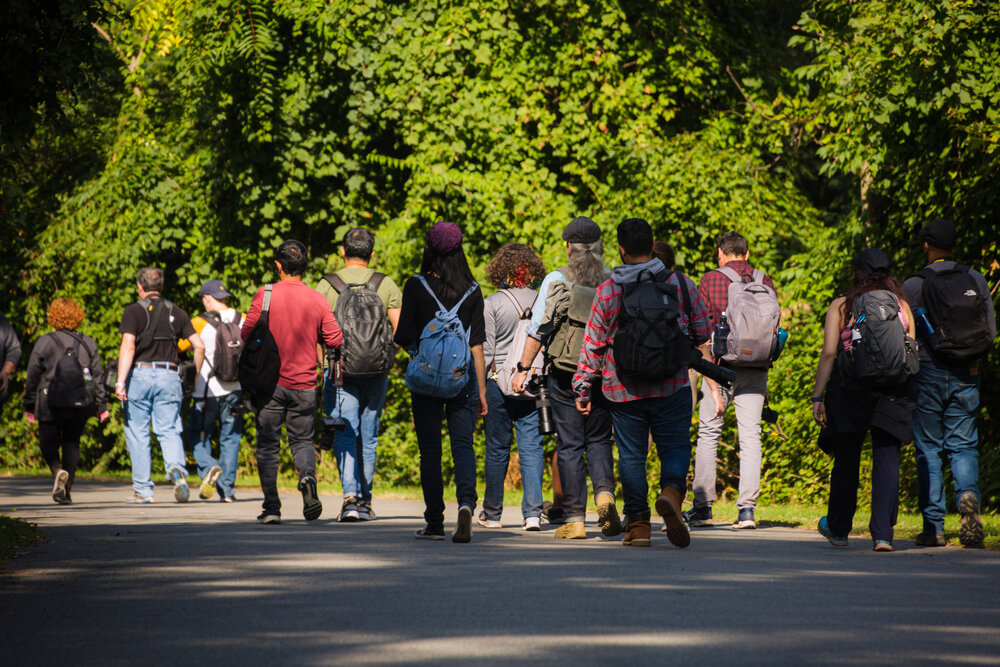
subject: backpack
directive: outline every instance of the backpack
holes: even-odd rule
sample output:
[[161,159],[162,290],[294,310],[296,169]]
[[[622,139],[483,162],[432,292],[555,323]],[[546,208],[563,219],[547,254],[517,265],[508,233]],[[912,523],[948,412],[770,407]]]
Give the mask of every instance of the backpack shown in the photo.
[[[565,290],[552,289],[556,284],[550,285],[547,299],[562,299],[566,305],[559,304],[553,312],[554,330],[546,346],[545,354],[551,364],[557,369],[570,372],[576,372],[584,340],[585,328],[591,312],[596,292],[595,288],[578,285],[569,280],[565,280]],[[559,269],[565,276],[569,276],[569,268],[564,266]],[[560,291],[569,291],[569,299],[562,297]]]
[[857,297],[852,304],[852,347],[840,355],[844,371],[864,385],[875,387],[888,387],[903,384],[909,376],[919,372],[919,363],[916,358],[914,342],[908,337],[899,317],[899,301],[892,292],[885,290],[873,290]]
[[93,406],[95,402],[93,379],[90,366],[93,362],[94,353],[87,349],[88,361],[85,365],[80,358],[81,336],[65,331],[73,340],[72,346],[68,346],[54,333],[53,337],[63,346],[63,354],[57,362],[50,380],[44,391],[50,408],[77,408]]
[[[496,371],[496,380],[498,387],[504,395],[512,398],[529,399],[535,398],[535,394],[526,388],[522,393],[514,392],[511,386],[512,377],[517,371],[517,365],[520,360],[520,356],[514,356],[523,350],[528,337],[527,333],[537,295],[531,305],[524,310],[508,290],[500,290],[508,298],[518,313],[518,320],[506,360]],[[543,374],[544,358],[540,351],[531,363],[529,373],[529,379],[533,376]]]
[[677,286],[666,282],[673,273],[677,276],[684,303],[684,310],[690,314],[690,299],[684,276],[665,270],[655,275],[651,271],[642,270],[636,282],[622,284],[622,303],[618,318],[618,328],[611,343],[613,357],[619,376],[631,380],[659,381],[673,377],[691,361],[691,342],[678,323],[682,308],[677,297]]
[[776,338],[780,316],[780,305],[774,290],[763,283],[765,273],[755,268],[751,280],[747,282],[731,267],[716,269],[730,280],[727,295],[727,306],[724,313],[729,329],[726,354],[720,359],[734,366],[757,367],[768,367],[776,346]]
[[273,393],[280,375],[281,364],[279,350],[268,325],[272,285],[268,284],[265,288],[261,313],[248,338],[239,359],[238,372],[238,379],[243,390],[248,393],[254,405],[259,409],[269,400]]
[[929,314],[937,335],[938,344],[931,347],[932,356],[948,364],[968,366],[987,354],[993,343],[989,329],[988,313],[979,287],[971,274],[968,266],[956,264],[953,268],[938,270],[927,267],[915,275],[922,279],[921,300]]
[[[152,299],[146,297],[137,302],[142,305],[147,317],[147,327],[136,337],[135,348],[136,355],[152,346],[156,341],[169,341],[174,342],[176,339],[170,319],[172,312],[173,304],[164,298]],[[166,312],[166,327],[163,326],[164,312]]]
[[408,388],[415,393],[447,399],[457,396],[468,382],[471,355],[466,331],[457,314],[460,307],[467,297],[479,287],[474,283],[450,310],[445,309],[422,275],[415,276],[437,303],[439,310],[423,329],[406,370],[405,379]]
[[215,376],[220,382],[233,382],[238,380],[238,367],[243,348],[240,323],[242,315],[238,312],[232,322],[224,322],[217,311],[207,311],[200,316],[207,321],[210,320],[216,331],[213,359],[209,362],[210,366],[210,377]]
[[395,355],[392,328],[388,320],[386,307],[376,291],[386,275],[375,272],[366,283],[347,284],[337,274],[329,274],[324,277],[336,291],[338,296],[334,313],[343,335],[343,345],[341,349],[342,366],[344,375],[350,377],[371,377],[387,374],[393,367]]

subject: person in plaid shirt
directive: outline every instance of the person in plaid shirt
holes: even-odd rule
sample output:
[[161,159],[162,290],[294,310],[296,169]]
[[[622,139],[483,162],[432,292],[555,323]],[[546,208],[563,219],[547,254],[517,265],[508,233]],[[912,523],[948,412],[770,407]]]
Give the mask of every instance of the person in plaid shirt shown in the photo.
[[[650,514],[646,468],[649,436],[651,432],[661,463],[660,482],[661,490],[655,508],[666,522],[668,539],[678,547],[686,547],[691,540],[680,510],[686,491],[686,478],[690,463],[690,427],[692,412],[687,366],[681,367],[674,376],[654,381],[631,381],[618,375],[612,349],[622,302],[622,285],[637,281],[642,272],[647,271],[677,288],[678,301],[684,305],[680,280],[684,282],[690,298],[690,311],[682,311],[677,321],[681,329],[701,351],[704,358],[709,358],[710,321],[707,310],[690,279],[682,274],[667,271],[660,260],[652,256],[653,240],[651,227],[645,220],[633,218],[622,221],[617,230],[619,251],[623,264],[613,270],[611,278],[598,287],[586,331],[580,359],[573,381],[577,410],[585,415],[590,412],[591,385],[599,379],[604,397],[608,399],[619,452],[619,473],[625,503],[626,531],[623,544],[627,546],[650,546]],[[713,384],[709,387],[718,400],[719,388]]]
[[[722,402],[721,408],[715,393],[704,398],[700,404],[698,436],[695,457],[695,471],[693,484],[694,498],[693,507],[684,512],[685,521],[692,527],[712,525],[712,505],[716,498],[716,462],[718,441],[722,433],[724,414],[730,403],[735,404],[740,452],[740,470],[739,493],[737,502],[738,518],[731,528],[736,529],[755,528],[754,513],[760,485],[761,465],[761,416],[766,393],[768,372],[767,368],[731,367],[737,375],[732,387],[721,391]],[[718,266],[732,268],[745,281],[753,278],[754,268],[748,262],[749,250],[747,240],[734,230],[720,236],[717,243]],[[719,270],[714,269],[703,276],[699,285],[699,293],[709,311],[713,325],[719,321],[728,304],[728,290],[731,280]],[[772,279],[765,274],[763,284],[774,290]]]

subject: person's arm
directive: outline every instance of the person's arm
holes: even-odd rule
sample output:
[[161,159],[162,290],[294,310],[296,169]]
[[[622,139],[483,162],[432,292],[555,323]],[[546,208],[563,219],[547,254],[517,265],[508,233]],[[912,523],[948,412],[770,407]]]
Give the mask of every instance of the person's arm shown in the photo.
[[101,358],[95,342],[88,338],[93,345],[93,351],[91,354],[91,363],[93,374],[95,380],[93,384],[94,390],[96,415],[102,424],[108,417],[109,413],[107,406],[107,397],[103,379],[103,367]]
[[250,308],[244,319],[240,332],[240,336],[244,343],[248,341],[255,325],[260,317],[262,309],[264,289],[262,287],[255,295],[252,300]]
[[417,327],[416,321],[417,299],[414,289],[420,286],[417,280],[410,278],[405,282],[402,290],[401,305],[393,340],[398,346],[408,349],[413,342],[418,338],[420,333]]
[[[528,368],[541,349],[542,345],[542,341],[530,336],[526,337],[524,346],[519,363],[524,367]],[[520,393],[523,392],[527,379],[528,371],[518,371],[512,376],[511,383],[513,391]],[[510,354],[516,354],[517,351],[512,349]]]
[[3,362],[0,366],[0,398],[5,397],[9,387],[9,377],[14,373],[22,355],[22,349],[14,328],[6,317],[0,314],[0,358]]
[[486,383],[485,358],[482,344],[470,345],[470,349],[477,375],[477,382],[479,391],[480,403],[478,412],[478,416],[482,417],[486,415],[488,411],[486,396]]
[[910,307],[906,301],[901,301],[900,305],[903,309],[907,323],[907,333],[910,337],[915,339],[916,335],[916,328],[913,314]]
[[[693,290],[694,282],[681,274],[680,279],[685,281],[691,300],[691,318],[687,325],[692,342],[700,353],[703,359],[709,362],[713,362],[713,356],[711,352],[711,335],[712,327],[711,308],[709,298],[711,281],[717,272],[710,272],[703,277],[697,292]],[[703,375],[703,387],[707,387],[714,401],[716,408],[715,418],[721,416],[724,412],[721,390],[717,382]]]
[[202,366],[205,360],[205,346],[199,334],[195,333],[189,335],[187,339],[193,350],[193,356],[197,375],[201,374]]
[[[329,305],[324,300],[323,305],[320,332],[322,341],[328,349],[340,348],[343,343],[343,337],[342,332]],[[323,365],[321,360],[320,365]]]
[[29,359],[25,383],[25,388],[23,401],[26,419],[31,423],[36,423],[36,415],[37,407],[36,403],[38,387],[43,374],[42,361],[45,355],[48,338],[46,337],[39,340],[36,344]]
[[840,333],[842,326],[842,308],[845,300],[841,297],[833,301],[827,312],[824,327],[824,341],[817,368],[813,394],[813,417],[820,426],[825,427],[827,422],[824,404],[822,400],[825,389],[831,375],[837,352],[837,346],[841,344]]
[[118,356],[117,378],[115,386],[115,394],[118,399],[123,402],[127,401],[126,379],[134,361],[136,336],[131,333],[123,333]]
[[609,294],[613,288],[610,284],[604,287],[608,294],[602,294],[602,290],[598,288],[586,327],[577,368],[572,380],[573,391],[576,395],[575,401],[578,412],[583,415],[589,415],[591,408],[591,389],[594,378],[600,378],[604,357],[608,349],[607,338],[608,329],[616,320],[616,315],[609,316],[607,310],[608,304],[613,297]]
[[397,330],[398,330],[401,308],[394,308],[390,309],[387,309],[387,315],[392,326],[394,335]]

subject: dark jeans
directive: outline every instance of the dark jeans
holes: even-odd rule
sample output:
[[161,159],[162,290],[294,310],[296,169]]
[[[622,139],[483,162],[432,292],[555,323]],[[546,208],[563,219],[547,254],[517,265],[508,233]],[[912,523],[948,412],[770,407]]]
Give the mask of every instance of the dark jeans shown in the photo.
[[589,471],[595,496],[603,492],[614,494],[615,486],[612,445],[612,423],[607,400],[603,394],[599,383],[592,388],[590,414],[586,416],[578,414],[575,405],[575,398],[570,385],[572,374],[561,371],[551,371],[548,375],[552,412],[559,438],[558,453],[558,466],[563,492],[563,506],[565,521],[581,521],[585,518],[587,494],[586,474],[584,468],[584,455]]
[[277,489],[278,459],[282,422],[285,426],[290,450],[300,478],[316,476],[316,461],[313,441],[316,409],[316,389],[293,390],[277,385],[273,395],[257,415],[257,448],[256,457],[262,490],[264,495],[263,509],[267,511],[280,512],[281,504]]
[[[871,431],[873,458],[871,516],[869,527],[873,540],[892,540],[898,512],[899,458],[901,442],[876,426]],[[857,505],[860,459],[865,431],[834,434],[834,458],[827,518],[830,531],[837,536],[847,536],[850,532]]]
[[51,409],[52,421],[39,421],[39,443],[43,457],[54,475],[60,469],[66,470],[69,475],[67,490],[72,486],[80,456],[79,444],[82,433],[89,418],[94,415],[94,407],[81,408]]
[[424,519],[432,529],[442,528],[444,520],[443,477],[441,468],[442,450],[442,418],[446,419],[454,467],[457,499],[459,506],[468,506],[474,510],[478,499],[476,487],[476,461],[473,446],[473,434],[477,418],[477,410],[479,403],[479,392],[475,373],[470,373],[469,381],[465,387],[456,397],[444,399],[411,392],[411,407],[420,456],[421,483],[425,505]]

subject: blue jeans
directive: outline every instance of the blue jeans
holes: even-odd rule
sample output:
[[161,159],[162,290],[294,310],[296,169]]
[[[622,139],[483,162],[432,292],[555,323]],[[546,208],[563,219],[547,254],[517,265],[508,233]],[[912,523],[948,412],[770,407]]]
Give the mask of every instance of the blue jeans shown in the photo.
[[650,433],[657,449],[661,467],[660,478],[660,489],[668,486],[678,489],[683,496],[686,491],[686,478],[690,464],[691,450],[691,427],[692,409],[690,392],[686,387],[671,396],[610,403],[610,411],[619,450],[619,475],[622,486],[625,514],[631,518],[648,519],[650,515],[646,469]]
[[324,411],[328,416],[340,416],[346,423],[346,428],[337,434],[333,443],[345,499],[351,496],[370,503],[372,498],[372,483],[375,472],[380,421],[388,386],[388,374],[367,378],[344,378],[343,385],[339,390],[330,382],[325,382],[323,395]]
[[151,477],[150,421],[159,442],[166,471],[177,466],[186,477],[185,459],[180,411],[183,394],[179,374],[175,371],[157,368],[133,368],[126,381],[127,400],[123,412],[126,443],[132,466],[133,489],[138,496],[152,497],[154,487]]
[[[221,497],[230,497],[234,496],[234,486],[237,474],[239,449],[241,444],[242,424],[242,392],[238,390],[229,394],[215,397],[196,398],[193,402],[188,424],[188,437],[197,466],[199,478],[204,479],[209,469],[217,465],[221,467],[222,473],[216,485]],[[217,418],[220,424],[218,460],[213,457],[211,437],[214,424]]]
[[957,501],[965,493],[971,490],[979,500],[978,477],[978,434],[976,416],[979,404],[979,375],[958,373],[930,362],[922,362],[915,388],[913,426],[916,449],[919,506],[923,515],[923,530],[927,533],[943,534],[946,506],[942,470],[941,453],[945,452],[949,458]]
[[494,380],[490,379],[487,383],[488,412],[484,419],[486,440],[485,457],[485,489],[483,503],[484,513],[488,519],[499,520],[502,512],[504,483],[509,462],[512,439],[512,428],[516,430],[519,461],[523,490],[521,507],[523,518],[540,517],[542,502],[543,453],[542,437],[538,432],[538,414],[533,400],[514,399],[504,395]]

